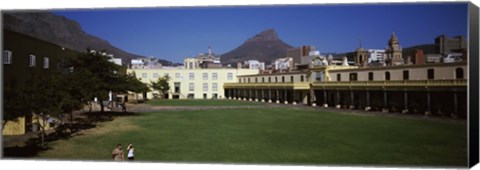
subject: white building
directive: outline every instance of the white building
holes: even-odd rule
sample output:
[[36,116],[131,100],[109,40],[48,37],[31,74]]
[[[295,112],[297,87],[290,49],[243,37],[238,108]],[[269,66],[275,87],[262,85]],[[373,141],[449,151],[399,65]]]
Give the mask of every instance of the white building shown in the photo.
[[289,70],[293,69],[293,59],[291,58],[282,58],[275,60],[276,61],[272,64],[274,65],[274,70],[280,71],[280,72]]
[[159,63],[157,58],[150,57],[148,58],[144,58],[132,59],[131,62],[130,68],[135,69],[155,69],[162,68],[162,67],[161,63]]
[[244,66],[245,68],[254,69],[261,70],[265,70],[265,64],[264,62],[260,62],[257,60],[249,60],[244,62]]
[[107,56],[109,61],[116,64],[121,66],[122,64],[122,59],[120,58],[114,58],[114,55],[112,54],[108,54]]
[[376,62],[381,63],[385,63],[385,56],[386,58],[385,50],[383,49],[369,49],[367,50],[368,56],[368,63]]
[[[160,77],[167,75],[171,78],[169,82],[170,88],[167,98],[172,99],[184,99],[188,98],[195,99],[207,99],[224,98],[224,92],[223,83],[232,83],[237,82],[237,76],[242,75],[258,74],[260,70],[252,69],[217,68],[213,69],[191,69],[175,68],[165,69],[128,69],[126,73],[134,73],[137,78],[144,83],[148,84],[152,81],[156,81]],[[140,99],[145,98],[151,99],[160,95],[158,91],[154,91],[140,95]]]

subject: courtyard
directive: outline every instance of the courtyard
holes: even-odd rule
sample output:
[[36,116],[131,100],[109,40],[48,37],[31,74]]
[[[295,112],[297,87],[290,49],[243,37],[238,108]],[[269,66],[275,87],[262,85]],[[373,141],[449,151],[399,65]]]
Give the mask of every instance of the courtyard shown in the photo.
[[467,163],[467,132],[465,120],[455,120],[387,113],[357,112],[349,110],[316,108],[304,106],[229,100],[153,100],[145,103],[128,106],[128,110],[136,114],[114,117],[112,121],[98,122],[94,128],[83,130],[71,138],[56,140],[49,143],[50,149],[35,154],[35,159],[59,160],[77,160],[110,161],[112,149],[120,142],[124,147],[131,142],[135,147],[135,160],[142,162],[181,162],[206,163],[263,164],[324,165],[340,165],[445,166],[464,167]]

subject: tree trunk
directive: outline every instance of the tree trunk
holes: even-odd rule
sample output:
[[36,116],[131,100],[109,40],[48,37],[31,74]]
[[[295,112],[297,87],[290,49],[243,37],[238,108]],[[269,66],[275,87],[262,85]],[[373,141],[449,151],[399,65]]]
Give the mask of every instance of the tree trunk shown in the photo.
[[44,147],[45,145],[45,121],[46,123],[44,116],[41,116],[43,124],[41,123],[40,122],[40,116],[37,115],[37,121],[39,128],[40,126],[41,134],[41,147]]
[[87,105],[88,105],[89,109],[89,113],[93,112],[92,111],[92,106],[93,108],[92,103],[90,100]]
[[103,100],[100,101],[101,110],[102,114],[104,111],[104,105]]

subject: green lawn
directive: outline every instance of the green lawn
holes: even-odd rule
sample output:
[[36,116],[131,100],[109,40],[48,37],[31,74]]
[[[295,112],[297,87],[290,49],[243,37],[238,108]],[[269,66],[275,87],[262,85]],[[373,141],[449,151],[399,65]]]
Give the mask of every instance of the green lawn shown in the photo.
[[190,99],[170,100],[159,99],[155,100],[151,100],[146,103],[150,105],[161,106],[255,106],[264,104],[264,103],[248,101],[225,100],[221,99],[217,100],[206,99],[208,100],[198,99]]
[[290,108],[254,108],[250,109],[201,110],[195,111],[167,111],[146,113],[141,116],[117,118],[113,121],[100,124],[97,128],[85,131],[85,135],[77,136],[68,140],[58,141],[51,143],[52,150],[40,153],[39,158],[97,160],[110,160],[110,153],[117,143],[121,143],[125,146],[129,143],[133,143],[136,148],[136,160],[141,161],[230,163],[277,164],[311,164],[372,165],[411,165],[444,166],[465,166],[467,162],[467,150],[466,125],[462,123],[442,122],[387,117],[321,112],[317,110]]

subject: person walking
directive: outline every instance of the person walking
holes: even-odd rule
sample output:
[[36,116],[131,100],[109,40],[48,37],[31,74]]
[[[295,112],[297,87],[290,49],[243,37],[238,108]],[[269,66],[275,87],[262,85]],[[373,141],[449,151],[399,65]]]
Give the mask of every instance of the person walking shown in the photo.
[[133,161],[134,159],[134,148],[132,144],[129,144],[127,147],[127,156],[129,161]]
[[124,159],[124,152],[122,150],[122,145],[120,144],[118,144],[116,148],[112,151],[112,158],[116,161],[123,161]]

